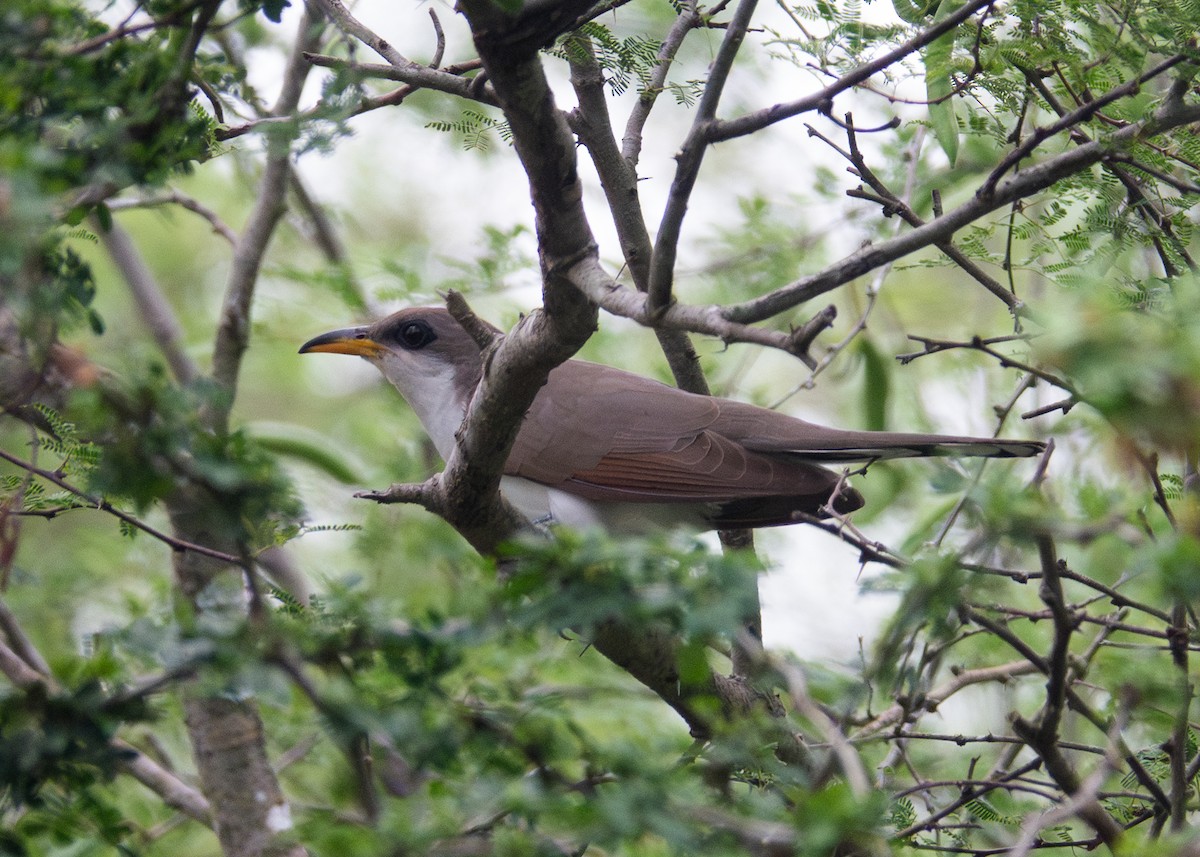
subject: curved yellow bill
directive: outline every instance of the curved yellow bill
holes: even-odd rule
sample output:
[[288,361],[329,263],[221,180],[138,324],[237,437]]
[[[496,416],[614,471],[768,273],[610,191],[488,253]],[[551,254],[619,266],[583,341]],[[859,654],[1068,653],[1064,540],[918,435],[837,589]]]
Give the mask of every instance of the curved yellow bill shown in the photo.
[[300,347],[299,353],[327,352],[359,356],[370,359],[378,356],[385,349],[368,335],[366,326],[336,330],[325,333],[311,339]]

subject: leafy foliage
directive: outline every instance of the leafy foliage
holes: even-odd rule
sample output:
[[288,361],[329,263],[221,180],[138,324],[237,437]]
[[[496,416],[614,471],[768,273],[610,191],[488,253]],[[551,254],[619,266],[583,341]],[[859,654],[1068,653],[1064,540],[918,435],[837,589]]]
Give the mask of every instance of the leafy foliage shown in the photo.
[[463,111],[459,119],[452,121],[436,120],[426,124],[428,128],[457,136],[466,150],[488,151],[492,144],[492,132],[498,133],[501,139],[506,143],[511,141],[511,132],[506,121],[499,120],[475,110],[468,109]]
[[[186,41],[172,37],[171,26],[155,29],[142,39],[105,39],[106,27],[73,3],[49,3],[21,0],[6,4],[0,38],[0,98],[5,108],[0,115],[0,154],[6,169],[33,172],[40,187],[58,191],[101,183],[128,184],[157,183],[205,156],[205,122],[186,109],[186,72],[191,58],[180,53]],[[156,12],[166,21],[187,22],[196,4],[166,1]]]
[[[306,179],[347,145],[356,116],[387,100],[387,119],[413,112],[392,99],[376,99],[372,74],[330,25],[323,42],[342,59],[288,116],[272,109],[257,63],[281,58],[288,2],[153,0],[122,24],[106,5],[14,0],[0,10],[0,853],[212,853],[213,839],[122,774],[130,761],[117,736],[192,785],[186,699],[235,700],[255,711],[263,734],[245,742],[278,763],[278,780],[312,854],[1004,854],[1033,833],[1046,853],[1112,850],[1177,857],[1192,830],[1198,784],[1193,664],[1199,594],[1200,287],[1195,262],[1200,145],[1193,128],[1200,2],[1007,2],[977,15],[855,84],[833,85],[962,8],[961,2],[787,3],[779,20],[735,31],[736,7],[696,7],[695,26],[678,46],[667,42],[684,4],[631,4],[558,37],[537,58],[602,69],[614,119],[635,102],[664,153],[676,151],[728,45],[745,40],[712,126],[739,131],[699,150],[730,159],[696,172],[719,198],[671,299],[731,325],[757,299],[835,282],[837,320],[807,354],[814,366],[720,352],[721,377],[762,401],[828,389],[872,429],[973,420],[972,433],[1022,431],[1056,439],[1057,449],[1037,466],[871,463],[866,514],[820,523],[863,563],[865,602],[887,596],[896,606],[848,664],[759,651],[746,627],[764,568],[753,555],[678,536],[617,539],[562,531],[508,544],[497,564],[479,559],[443,524],[415,511],[350,503],[348,487],[425,477],[438,466],[390,389],[375,393],[340,366],[335,377],[299,367],[299,332],[339,316],[374,313],[374,299],[427,300],[434,284],[488,303],[499,314],[577,262],[535,237],[518,215],[475,229],[471,201],[453,212],[470,252],[445,251],[420,199],[396,204],[383,156],[372,158],[363,184],[385,201],[348,194],[331,218],[314,201]],[[791,63],[835,94],[807,112],[813,146],[768,166],[740,148],[746,127],[770,134],[789,109],[749,54]],[[600,249],[611,270],[649,262],[629,240],[655,199],[689,202],[684,171],[653,150],[621,151],[637,190],[609,211],[623,241]],[[421,125],[499,158],[521,125],[429,89],[412,99]],[[161,284],[153,337],[143,330],[103,251],[117,226],[131,232]],[[920,224],[1041,171],[1044,186],[921,242]],[[624,671],[597,654],[598,640],[655,642],[669,680]],[[266,172],[292,191],[250,205],[261,133],[268,153],[289,152]],[[447,92],[478,64],[436,68],[456,36],[435,34],[439,60],[387,73],[442,74]],[[130,212],[170,184],[171,199],[203,198],[179,216]],[[496,26],[537,24],[537,4],[498,3]],[[615,327],[596,340],[632,366],[640,343]],[[754,328],[755,339],[804,323],[809,306]],[[320,193],[349,192],[358,180],[331,169]],[[365,258],[389,284],[372,292],[356,276]],[[269,259],[253,284],[234,284],[257,251]],[[665,84],[649,85],[665,46],[675,52]],[[790,564],[825,575],[825,557],[785,555]],[[205,375],[219,361],[240,363],[232,384]],[[217,247],[191,213],[239,239]],[[880,261],[894,235],[911,242],[906,256]],[[294,550],[304,575],[289,575],[276,547]]]
[[567,60],[595,61],[605,73],[605,82],[613,95],[622,95],[636,79],[640,94],[650,85],[650,75],[657,63],[660,43],[640,33],[618,38],[608,26],[591,20],[563,37],[551,52]]

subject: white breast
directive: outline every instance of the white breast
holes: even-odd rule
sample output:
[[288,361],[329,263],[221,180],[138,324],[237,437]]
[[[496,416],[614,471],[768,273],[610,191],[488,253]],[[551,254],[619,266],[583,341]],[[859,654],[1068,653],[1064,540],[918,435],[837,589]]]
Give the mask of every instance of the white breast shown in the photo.
[[703,504],[624,503],[591,501],[520,477],[506,476],[501,479],[501,493],[521,514],[536,524],[546,526],[556,524],[578,529],[600,528],[612,534],[644,535],[661,530],[683,527],[699,530],[706,529]]

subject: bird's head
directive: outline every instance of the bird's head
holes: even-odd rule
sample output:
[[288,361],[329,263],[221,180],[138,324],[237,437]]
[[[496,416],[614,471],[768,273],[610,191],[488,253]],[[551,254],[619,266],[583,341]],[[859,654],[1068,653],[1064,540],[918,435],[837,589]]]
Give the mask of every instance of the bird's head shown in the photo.
[[470,390],[477,383],[481,367],[480,349],[448,311],[439,307],[418,307],[401,310],[370,325],[334,330],[312,338],[299,348],[299,353],[325,352],[360,356],[376,365],[387,378],[395,383],[399,377],[426,375],[443,376],[451,370],[470,382]]
[[[439,307],[416,307],[401,310],[370,325],[334,330],[312,338],[299,349],[300,353],[334,353],[360,356],[374,364],[415,410],[439,449],[450,442],[483,369],[479,346],[446,309]],[[451,438],[445,438],[446,426],[450,426]]]

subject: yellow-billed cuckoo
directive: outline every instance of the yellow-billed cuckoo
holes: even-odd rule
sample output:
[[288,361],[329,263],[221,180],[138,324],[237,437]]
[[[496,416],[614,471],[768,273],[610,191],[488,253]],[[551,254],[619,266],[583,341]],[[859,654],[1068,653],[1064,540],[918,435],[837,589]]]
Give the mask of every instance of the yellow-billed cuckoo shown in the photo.
[[[824,427],[741,402],[692,394],[616,368],[572,359],[554,369],[526,415],[507,462],[500,488],[506,499],[532,521],[636,532],[680,524],[710,528],[762,527],[795,523],[800,513],[824,516],[827,504],[840,513],[862,507],[863,497],[825,464],[920,456],[1028,457],[1045,448],[1040,442],[909,433],[850,431]],[[419,307],[402,310],[371,325],[330,331],[305,342],[299,353],[328,352],[361,356],[374,364],[410,404],[440,454],[447,458],[482,370],[481,350],[444,307]]]

